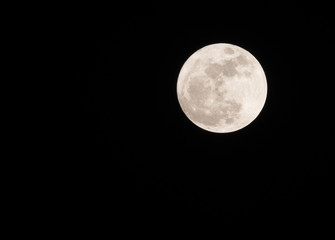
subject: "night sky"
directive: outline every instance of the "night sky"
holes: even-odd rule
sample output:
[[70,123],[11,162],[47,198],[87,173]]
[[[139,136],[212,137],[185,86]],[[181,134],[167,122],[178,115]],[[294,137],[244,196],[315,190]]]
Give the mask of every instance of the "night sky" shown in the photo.
[[[159,1],[143,4],[139,1],[136,5],[130,3],[99,6],[81,6],[74,11],[72,33],[76,54],[75,68],[77,72],[79,97],[76,109],[78,120],[73,144],[77,147],[78,153],[69,164],[73,178],[75,189],[71,194],[74,199],[74,210],[84,225],[108,230],[112,226],[127,232],[149,232],[155,229],[160,232],[184,229],[190,231],[223,229],[267,231],[274,233],[280,231],[330,230],[330,194],[333,188],[329,182],[328,163],[335,157],[331,148],[334,143],[334,107],[330,104],[333,100],[328,91],[333,77],[329,77],[334,60],[329,60],[334,53],[333,44],[334,27],[330,23],[330,6],[280,1],[249,2],[246,6],[243,2],[209,1],[199,4],[193,2],[173,4]],[[176,93],[177,77],[182,66],[188,57],[203,46],[214,43],[232,43],[245,49],[254,55],[261,64],[267,77],[268,95],[264,108],[256,120],[240,131],[224,134],[215,134],[199,128],[187,119],[179,105]]]

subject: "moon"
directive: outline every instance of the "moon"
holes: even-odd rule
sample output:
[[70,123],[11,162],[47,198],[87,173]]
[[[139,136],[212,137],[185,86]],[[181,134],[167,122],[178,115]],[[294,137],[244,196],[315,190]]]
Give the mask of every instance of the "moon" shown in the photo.
[[199,127],[210,132],[219,133],[227,133],[236,131],[245,127],[255,120],[260,113],[265,103],[267,95],[267,83],[265,74],[261,65],[255,57],[246,50],[236,45],[225,43],[219,43],[206,46],[198,50],[189,57],[182,67],[179,74],[177,82],[177,97],[182,110],[190,121]]

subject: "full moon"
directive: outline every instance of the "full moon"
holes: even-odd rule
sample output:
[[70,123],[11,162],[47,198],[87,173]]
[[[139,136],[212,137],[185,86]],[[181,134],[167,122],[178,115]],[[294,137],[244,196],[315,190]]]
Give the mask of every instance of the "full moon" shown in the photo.
[[197,51],[189,57],[182,67],[178,77],[177,86],[177,96],[181,108],[189,120],[199,127],[210,132],[221,133],[233,132],[242,129],[254,121],[261,111],[265,103],[267,94],[267,83],[265,74],[262,67],[255,57],[245,49],[232,44],[220,43],[206,46]]

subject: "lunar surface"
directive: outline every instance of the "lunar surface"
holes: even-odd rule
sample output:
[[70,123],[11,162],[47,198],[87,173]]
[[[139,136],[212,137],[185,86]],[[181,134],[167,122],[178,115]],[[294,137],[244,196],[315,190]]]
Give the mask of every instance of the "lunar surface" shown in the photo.
[[179,74],[177,84],[177,94],[178,100],[183,111],[190,121],[201,128],[211,132],[222,133],[234,132],[243,128],[250,124],[260,113],[265,103],[267,94],[267,83],[265,74],[260,64],[254,56],[243,48],[230,44],[220,43],[206,46],[200,49],[190,56],[184,64]]

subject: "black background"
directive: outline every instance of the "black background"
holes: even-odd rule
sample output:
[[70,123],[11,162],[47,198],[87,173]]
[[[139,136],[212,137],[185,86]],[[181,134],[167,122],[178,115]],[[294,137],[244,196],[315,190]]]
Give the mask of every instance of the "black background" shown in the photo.
[[[334,136],[332,99],[330,94],[333,47],[332,35],[334,30],[330,22],[330,6],[290,1],[235,2],[219,1],[164,3],[156,1],[151,3],[135,3],[77,6],[72,14],[71,34],[76,55],[74,66],[77,76],[79,97],[75,109],[77,120],[73,131],[75,138],[70,138],[77,151],[68,165],[70,180],[69,192],[74,215],[85,225],[102,229],[112,226],[126,231],[170,231],[184,229],[192,231],[215,229],[262,230],[266,229],[272,232],[295,230],[299,232],[308,229],[317,231],[330,229],[330,197],[332,189],[328,181],[328,162],[333,154],[330,148]],[[268,82],[268,94],[266,103],[258,118],[247,127],[237,132],[224,134],[217,134],[204,131],[189,121],[180,108],[176,94],[176,86],[178,74],[183,64],[190,55],[203,46],[219,42],[235,44],[251,52],[263,66]]]

